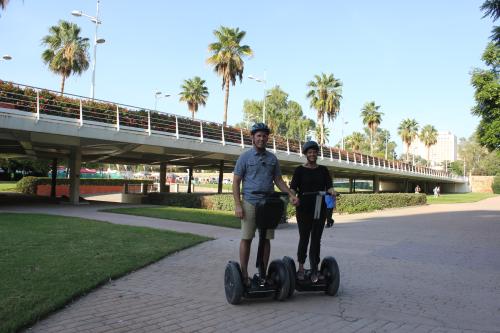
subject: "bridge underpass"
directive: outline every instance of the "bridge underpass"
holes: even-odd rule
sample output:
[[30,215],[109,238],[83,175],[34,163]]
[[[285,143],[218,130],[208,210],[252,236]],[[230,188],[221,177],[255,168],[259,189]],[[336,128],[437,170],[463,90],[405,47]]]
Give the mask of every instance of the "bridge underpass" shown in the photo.
[[[143,164],[160,165],[160,184],[165,184],[166,164],[197,169],[218,169],[222,172],[231,172],[239,155],[251,146],[251,139],[247,131],[217,124],[166,114],[155,113],[150,110],[132,110],[130,106],[116,105],[115,111],[103,110],[85,110],[83,106],[86,99],[78,97],[55,112],[55,106],[42,103],[38,93],[27,97],[19,94],[3,94],[0,88],[0,154],[11,158],[20,157],[58,159],[68,159],[71,171],[70,202],[77,204],[79,196],[79,171],[82,162],[120,163],[130,165]],[[319,163],[328,167],[335,178],[373,180],[374,191],[409,192],[418,184],[427,191],[439,183],[443,192],[466,192],[468,187],[466,178],[453,176],[447,173],[398,162],[385,160],[347,151],[341,151],[336,148],[322,146]],[[267,147],[277,155],[284,174],[291,174],[297,165],[304,163],[305,158],[300,152],[301,142],[272,136]]]

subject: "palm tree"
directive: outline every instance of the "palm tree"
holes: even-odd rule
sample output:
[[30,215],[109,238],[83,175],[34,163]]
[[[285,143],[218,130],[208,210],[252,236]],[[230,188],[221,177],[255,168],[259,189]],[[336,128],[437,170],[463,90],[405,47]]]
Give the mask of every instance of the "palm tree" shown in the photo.
[[[494,23],[499,17],[500,19],[500,0],[487,0],[481,5],[480,9],[484,12],[483,18],[489,16],[493,19]],[[494,26],[492,31],[493,33],[491,37],[491,38],[498,46],[500,43],[500,27],[498,26]]]
[[205,85],[205,80],[203,80],[197,76],[191,79],[184,80],[184,82],[181,86],[182,91],[179,93],[180,97],[179,101],[187,102],[188,108],[192,115],[193,120],[198,109],[199,105],[205,106],[209,94],[206,86]]
[[239,28],[232,29],[227,27],[221,26],[218,30],[214,30],[213,33],[217,39],[216,42],[209,44],[208,49],[212,54],[206,61],[210,65],[214,66],[214,71],[222,77],[222,88],[225,89],[224,108],[224,116],[223,125],[227,125],[227,115],[229,92],[229,87],[230,81],[234,87],[237,76],[241,82],[243,77],[244,65],[243,57],[249,57],[253,55],[253,52],[248,45],[240,45],[241,41],[245,37],[246,33],[245,31],[240,31]]
[[[324,129],[323,127],[324,135],[324,144],[328,144],[329,140],[328,138],[330,133],[329,129],[325,127]],[[321,127],[316,127],[315,132],[315,137],[318,138],[321,136]]]
[[431,125],[427,125],[422,128],[422,129],[419,136],[420,140],[423,142],[427,149],[427,160],[429,164],[430,156],[430,147],[435,144],[437,143],[438,132],[437,131],[435,127]]
[[346,138],[347,145],[350,146],[351,149],[356,152],[359,152],[362,145],[365,140],[365,136],[360,132],[353,132],[351,135]]
[[406,150],[406,161],[410,160],[409,159],[409,148],[411,144],[416,137],[418,132],[418,122],[414,119],[410,119],[408,118],[403,120],[400,124],[398,128],[398,133],[406,145],[407,149]]
[[42,54],[42,59],[48,66],[51,71],[62,76],[61,89],[61,96],[64,92],[65,81],[72,73],[81,74],[89,67],[88,54],[89,42],[88,38],[84,38],[80,37],[80,28],[75,24],[61,20],[57,26],[53,26],[48,29],[50,34],[43,37],[42,44],[49,46]]
[[320,75],[315,75],[314,80],[309,82],[307,86],[312,89],[307,93],[307,98],[311,99],[310,107],[317,110],[317,122],[320,127],[320,144],[324,144],[324,119],[325,115],[331,120],[335,119],[340,109],[340,101],[342,97],[342,82],[335,78],[333,74],[328,74],[323,73]]
[[374,101],[372,101],[364,104],[362,109],[361,116],[363,119],[363,124],[367,125],[370,130],[370,154],[373,155],[373,137],[374,133],[377,129],[378,126],[381,122],[383,113],[377,110],[381,107],[376,105]]

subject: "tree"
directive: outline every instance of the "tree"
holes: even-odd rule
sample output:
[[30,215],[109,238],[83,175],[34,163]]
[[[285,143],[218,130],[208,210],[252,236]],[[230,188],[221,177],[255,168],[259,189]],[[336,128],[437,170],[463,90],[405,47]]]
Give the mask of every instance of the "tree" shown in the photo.
[[333,74],[328,74],[323,73],[320,75],[315,75],[313,80],[306,85],[311,88],[307,94],[307,98],[311,99],[310,106],[317,111],[317,122],[320,127],[320,144],[324,144],[324,119],[325,114],[329,120],[335,119],[340,109],[340,101],[342,97],[342,82],[335,78]]
[[[471,173],[474,175],[495,175],[500,173],[500,151],[496,150],[489,153],[487,149],[479,144],[477,133],[474,133],[469,139],[461,138],[458,147],[459,161],[465,161],[466,173]],[[463,163],[462,166],[462,171],[458,174],[463,175]]]
[[80,37],[80,28],[75,24],[61,20],[57,26],[53,26],[49,28],[49,35],[44,36],[41,43],[49,47],[42,54],[42,58],[45,64],[47,64],[50,70],[55,73],[61,75],[62,79],[61,86],[61,96],[64,92],[65,82],[66,78],[75,73],[79,75],[89,68],[88,54],[89,42],[88,38],[84,38]]
[[2,10],[5,9],[7,4],[8,4],[9,0],[0,0],[0,6]]
[[364,104],[362,109],[361,116],[363,120],[363,124],[367,125],[370,130],[370,155],[373,155],[373,136],[378,126],[381,122],[383,113],[377,110],[381,107],[376,105],[374,101],[372,101]]
[[[330,132],[328,128],[324,128],[323,131],[324,131],[323,136],[324,134],[324,144],[328,144],[329,140],[328,138],[330,134]],[[321,127],[316,127],[315,131],[315,135],[316,139],[321,137]]]
[[198,110],[199,105],[205,106],[209,94],[206,86],[205,85],[205,80],[202,80],[200,77],[196,76],[194,78],[185,80],[181,87],[182,91],[178,94],[181,96],[179,100],[187,103],[189,111],[192,113],[192,118],[194,120],[195,114]]
[[480,117],[480,121],[477,131],[478,139],[479,143],[490,150],[498,150],[500,147],[500,46],[493,43],[489,43],[481,59],[491,68],[487,70],[474,69],[472,73],[471,82],[475,90],[474,96],[476,104],[472,109],[472,113]]
[[406,145],[406,161],[409,161],[409,147],[416,137],[418,132],[418,122],[414,119],[410,119],[408,118],[403,120],[400,124],[398,128],[398,133],[402,139],[402,140]]
[[[300,104],[292,100],[287,99],[289,95],[278,86],[266,91],[266,112],[268,115],[268,125],[273,133],[284,137],[303,140],[309,131],[315,128],[314,121],[304,116]],[[241,127],[248,128],[255,122],[260,122],[262,118],[263,101],[251,100],[245,100],[243,104],[244,121]]]
[[221,26],[218,30],[214,30],[213,33],[217,40],[216,42],[209,44],[208,49],[212,55],[207,59],[207,63],[213,66],[216,73],[222,77],[222,89],[225,89],[223,126],[227,125],[227,116],[229,93],[229,85],[231,82],[234,87],[237,77],[242,82],[244,67],[243,57],[249,57],[253,55],[252,49],[247,45],[240,45],[241,41],[245,37],[246,33],[245,31],[240,31],[239,28],[232,28]]
[[425,125],[422,129],[420,133],[419,137],[422,142],[426,146],[427,150],[427,161],[430,161],[430,148],[431,146],[436,144],[437,142],[438,133],[434,126],[430,125]]
[[359,152],[362,145],[366,140],[366,137],[360,132],[353,132],[353,133],[345,138],[346,146],[352,150],[352,151]]
[[[490,16],[493,20],[495,22],[500,16],[500,0],[487,0],[481,5],[480,9],[484,12],[483,18]],[[491,39],[498,45],[496,46],[500,45],[500,27],[498,26],[494,26],[492,32],[492,34]]]

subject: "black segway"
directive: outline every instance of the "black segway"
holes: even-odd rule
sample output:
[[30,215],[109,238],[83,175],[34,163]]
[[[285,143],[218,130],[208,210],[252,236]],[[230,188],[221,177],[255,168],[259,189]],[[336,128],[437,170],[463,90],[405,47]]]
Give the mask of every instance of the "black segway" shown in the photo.
[[[327,295],[334,296],[337,294],[340,284],[340,272],[338,264],[336,260],[333,256],[328,256],[323,259],[320,266],[320,278],[314,283],[311,278],[312,272],[310,269],[305,271],[305,275],[303,280],[299,280],[297,277],[297,272],[294,260],[286,255],[283,260],[287,269],[290,281],[290,287],[288,297],[293,296],[294,291],[324,291]],[[321,211],[323,197],[328,192],[320,191],[318,192],[309,192],[301,194],[303,195],[316,195],[314,219],[319,219]]]
[[256,206],[256,222],[259,233],[259,241],[256,264],[258,271],[251,280],[251,285],[247,287],[243,282],[243,277],[239,263],[234,261],[229,261],[226,266],[224,279],[226,299],[231,304],[239,304],[243,298],[258,298],[274,296],[275,299],[282,301],[288,297],[290,288],[290,283],[289,274],[285,264],[282,260],[278,259],[273,260],[270,264],[266,275],[263,259],[264,253],[264,245],[267,229],[275,229],[280,221],[284,212],[285,203],[279,196],[288,194],[277,192],[252,192],[255,194],[262,194],[266,196]]

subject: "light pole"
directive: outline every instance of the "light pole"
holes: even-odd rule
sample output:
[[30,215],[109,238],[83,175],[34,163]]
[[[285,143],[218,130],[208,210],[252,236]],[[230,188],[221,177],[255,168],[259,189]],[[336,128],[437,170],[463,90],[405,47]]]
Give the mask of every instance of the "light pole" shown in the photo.
[[266,82],[267,84],[266,75],[266,71],[264,71],[264,77],[263,79],[256,77],[252,75],[249,75],[248,78],[256,81],[260,83],[263,83],[264,89],[264,96],[263,107],[262,122],[265,123],[266,119],[266,100],[268,95],[266,93]]
[[387,133],[385,139],[386,139],[385,142],[385,160],[387,160],[388,156],[388,143],[389,133]]
[[344,125],[347,125],[348,123],[348,121],[344,121],[344,118],[342,117],[341,116],[342,124],[341,134],[342,136],[341,140],[342,144],[342,150],[345,150],[344,139]]
[[97,37],[98,29],[98,25],[102,23],[99,19],[99,4],[100,0],[97,0],[97,5],[96,16],[91,16],[86,14],[81,11],[77,10],[72,10],[71,14],[78,17],[82,16],[90,18],[91,21],[95,23],[95,33],[94,40],[93,57],[92,70],[91,93],[91,99],[94,99],[95,85],[95,78],[96,58],[96,54],[97,44],[101,44],[105,42],[105,39]]
[[156,91],[155,94],[155,103],[154,110],[157,111],[157,105],[158,99],[163,98],[171,97],[170,96],[170,94],[164,94],[163,96],[161,91]]

